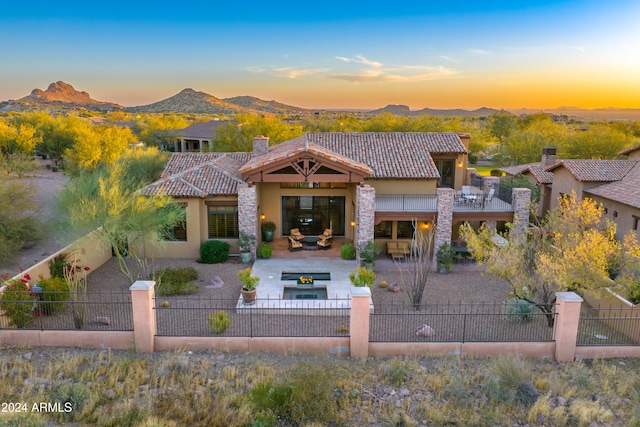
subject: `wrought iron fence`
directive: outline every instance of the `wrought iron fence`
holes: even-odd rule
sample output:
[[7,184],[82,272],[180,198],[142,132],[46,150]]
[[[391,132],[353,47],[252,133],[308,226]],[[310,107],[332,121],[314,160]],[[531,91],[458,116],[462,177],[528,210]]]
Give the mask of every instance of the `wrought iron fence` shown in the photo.
[[580,313],[577,342],[577,346],[636,346],[640,345],[640,312],[631,308],[619,308],[613,307],[599,308],[585,307],[583,306]]
[[495,197],[507,203],[512,204],[512,188],[506,186],[499,184],[501,185],[498,185],[497,193]]
[[549,326],[548,316],[532,307],[522,307],[510,306],[505,303],[489,302],[487,303],[422,305],[417,311],[411,304],[376,304],[374,314],[370,314],[370,325],[369,342],[540,342],[553,341],[553,328]]
[[3,300],[0,305],[5,314],[4,322],[0,324],[0,329],[4,323],[7,328],[19,328],[33,330],[73,330],[96,331],[133,331],[131,293],[128,289],[117,292],[88,292],[75,295],[70,292],[47,292],[46,296],[42,296],[27,300]]
[[350,299],[303,300],[257,299],[254,305],[245,305],[237,299],[173,297],[163,299],[155,298],[155,310],[158,336],[204,336],[250,337],[349,337],[350,307]]
[[471,185],[475,187],[482,188],[483,188],[484,184],[484,181],[482,176],[481,175],[473,174],[471,177]]

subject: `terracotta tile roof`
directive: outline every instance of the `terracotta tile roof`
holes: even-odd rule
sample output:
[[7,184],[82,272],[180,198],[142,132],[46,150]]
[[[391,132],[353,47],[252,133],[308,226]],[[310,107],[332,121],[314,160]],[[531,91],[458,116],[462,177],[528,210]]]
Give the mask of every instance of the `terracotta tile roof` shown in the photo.
[[547,172],[544,167],[540,164],[533,164],[528,167],[527,171],[535,178],[538,183],[543,184],[553,184],[553,172]]
[[144,188],[142,193],[150,195],[165,194],[174,197],[206,197],[216,195],[237,195],[237,185],[243,183],[238,171],[241,165],[250,158],[250,153],[174,153],[170,159],[160,179]]
[[407,133],[397,132],[391,133],[381,132],[379,133],[310,133],[272,148],[269,153],[254,159],[240,171],[246,173],[259,167],[276,161],[305,149],[320,150],[320,146],[327,150],[324,154],[328,156],[334,156],[336,161],[346,162],[349,166],[371,171],[370,179],[435,179],[440,177],[430,153],[445,154],[455,154],[467,152],[458,135],[454,133]]
[[347,167],[359,170],[366,176],[371,176],[373,172],[372,168],[365,164],[353,160],[319,145],[309,141],[306,135],[280,144],[271,148],[268,153],[254,158],[240,168],[240,174],[247,174],[255,170],[271,164],[279,162],[285,159],[294,157],[303,152],[307,152],[318,156],[323,157]]
[[632,147],[626,149],[619,152],[618,155],[628,155],[633,152],[637,150],[640,150],[640,144],[639,144]]
[[636,165],[619,181],[599,185],[585,189],[584,192],[604,198],[633,207],[640,209],[640,162],[636,162]]
[[376,179],[435,179],[440,177],[430,153],[447,154],[455,154],[468,152],[456,133],[311,133],[270,148],[269,153],[252,158],[252,153],[173,153],[159,180],[144,188],[145,194],[166,194],[176,197],[205,197],[213,195],[228,195],[237,194],[237,185],[244,182],[241,175],[304,152],[308,152],[362,172],[365,177]]
[[510,166],[503,167],[498,169],[499,170],[506,173],[508,175],[515,176],[523,173],[528,170],[531,165],[536,164],[537,163],[531,163],[529,164],[525,164]]
[[632,160],[562,160],[551,166],[546,169],[547,172],[552,172],[556,169],[563,166],[574,176],[577,181],[588,182],[611,182],[620,180],[635,166],[637,162]]

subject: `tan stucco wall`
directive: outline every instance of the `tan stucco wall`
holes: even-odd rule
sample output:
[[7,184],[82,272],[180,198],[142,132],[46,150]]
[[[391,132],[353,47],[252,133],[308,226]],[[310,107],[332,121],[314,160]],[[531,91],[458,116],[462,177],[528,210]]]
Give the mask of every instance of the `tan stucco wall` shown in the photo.
[[257,183],[257,195],[260,212],[265,214],[265,221],[273,221],[276,225],[275,238],[288,236],[290,230],[282,230],[282,217],[281,196],[341,196],[345,197],[345,227],[346,237],[352,239],[353,237],[353,230],[350,224],[351,219],[354,215],[353,204],[356,184],[348,184],[346,189],[306,189],[280,188],[280,183]]
[[[550,209],[555,209],[558,205],[558,198],[561,193],[568,195],[574,190],[578,198],[582,198],[582,191],[584,187],[584,183],[575,180],[572,174],[564,167],[560,167],[553,170],[554,177],[553,178],[553,184],[550,205]],[[593,185],[593,183],[589,183],[589,185]]]
[[433,180],[367,180],[365,183],[376,189],[376,196],[382,194],[432,194],[430,195],[436,194],[437,180],[431,179]]
[[633,231],[636,235],[637,238],[640,238],[640,234],[638,230],[633,230],[634,220],[633,216],[640,217],[640,209],[635,208],[587,193],[585,195],[590,197],[595,201],[602,204],[607,210],[607,212],[604,217],[613,221],[617,224],[616,234],[616,238],[621,240],[629,231]]

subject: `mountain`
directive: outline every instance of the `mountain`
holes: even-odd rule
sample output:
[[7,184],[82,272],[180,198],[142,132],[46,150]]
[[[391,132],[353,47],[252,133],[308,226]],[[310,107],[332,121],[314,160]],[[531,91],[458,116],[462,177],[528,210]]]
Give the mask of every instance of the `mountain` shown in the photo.
[[280,103],[276,101],[267,101],[251,96],[236,96],[238,97],[226,98],[223,100],[241,107],[274,114],[284,114],[307,113],[310,111],[305,109]]
[[131,112],[160,113],[174,112],[175,113],[194,113],[217,114],[225,114],[230,115],[240,113],[259,113],[253,109],[237,105],[215,97],[204,92],[194,90],[190,88],[186,88],[177,94],[169,98],[147,105],[126,108],[125,110]]
[[484,107],[475,110],[453,109],[434,109],[426,108],[419,110],[412,111],[407,105],[388,105],[382,108],[370,111],[367,113],[374,115],[376,114],[389,113],[397,115],[414,116],[428,115],[433,116],[446,116],[469,117],[481,117],[488,116],[494,113],[498,112],[498,110]]
[[31,94],[20,99],[3,102],[0,111],[16,110],[21,111],[27,110],[42,109],[56,110],[77,109],[102,110],[119,109],[124,108],[116,103],[98,101],[91,98],[88,92],[75,90],[73,86],[62,81],[58,81],[50,84],[46,90],[42,90],[37,88],[32,90]]
[[640,120],[640,109],[624,108],[583,109],[576,107],[561,107],[557,108],[536,110],[523,108],[519,109],[510,109],[509,111],[517,115],[523,114],[528,115],[543,112],[551,114],[568,116],[573,119],[582,120]]

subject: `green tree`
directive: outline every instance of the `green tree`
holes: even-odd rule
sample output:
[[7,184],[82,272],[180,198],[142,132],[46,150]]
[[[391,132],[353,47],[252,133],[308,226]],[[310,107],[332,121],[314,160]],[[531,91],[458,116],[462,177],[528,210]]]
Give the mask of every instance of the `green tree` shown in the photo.
[[297,137],[303,135],[304,131],[301,125],[288,123],[275,116],[261,116],[246,114],[236,115],[235,122],[218,128],[213,143],[215,151],[252,151],[253,138],[260,135],[269,137],[270,145],[276,145],[280,143]]
[[67,149],[64,156],[70,161],[72,169],[76,171],[83,169],[91,170],[95,168],[100,164],[108,164],[112,163],[120,157],[128,148],[130,144],[134,144],[137,140],[129,128],[125,128],[109,125],[93,125],[86,122],[74,127],[75,142],[73,148]]
[[178,129],[182,129],[189,126],[190,122],[183,117],[172,114],[159,115],[145,114],[135,121],[138,129],[137,133],[141,141],[148,146],[156,146],[164,149],[176,140],[176,135],[174,131]]
[[[135,170],[136,159],[130,158],[103,165],[95,170],[83,172],[71,182],[62,194],[62,205],[66,208],[70,222],[76,228],[93,231],[98,239],[111,247],[118,260],[118,267],[131,283],[135,282],[143,272],[144,260],[137,253],[137,249],[144,241],[161,242],[166,236],[167,228],[184,219],[184,209],[174,202],[172,198],[163,195],[143,196],[139,190],[149,181],[139,179],[139,175],[130,173]],[[135,260],[137,268],[133,271],[128,267],[127,258]]]
[[638,243],[634,235],[629,234],[622,243],[614,239],[615,224],[603,218],[603,208],[590,199],[579,200],[573,194],[562,199],[558,208],[552,210],[540,228],[526,236],[526,241],[513,233],[511,227],[507,234],[508,246],[496,247],[491,239],[494,232],[482,227],[476,232],[468,223],[462,226],[460,232],[471,253],[481,265],[486,265],[488,273],[505,279],[511,286],[511,293],[514,297],[532,304],[547,316],[549,326],[553,326],[553,312],[556,292],[567,291],[601,291],[608,287],[615,286],[610,279],[610,267],[616,262],[622,270],[618,283],[624,284],[633,276],[638,260]]
[[635,138],[631,135],[620,129],[604,124],[596,124],[591,126],[586,130],[579,130],[574,132],[569,136],[561,154],[564,158],[589,159],[615,159],[620,151],[634,144]]

